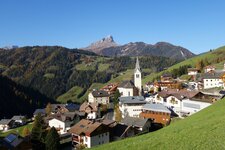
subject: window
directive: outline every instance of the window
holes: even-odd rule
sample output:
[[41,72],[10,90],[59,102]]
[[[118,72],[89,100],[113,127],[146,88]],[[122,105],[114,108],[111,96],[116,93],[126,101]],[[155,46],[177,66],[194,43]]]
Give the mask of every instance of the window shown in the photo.
[[130,90],[128,93],[128,96],[130,96]]
[[85,137],[85,142],[89,141],[88,140],[86,136]]
[[136,78],[139,78],[139,74],[136,74]]

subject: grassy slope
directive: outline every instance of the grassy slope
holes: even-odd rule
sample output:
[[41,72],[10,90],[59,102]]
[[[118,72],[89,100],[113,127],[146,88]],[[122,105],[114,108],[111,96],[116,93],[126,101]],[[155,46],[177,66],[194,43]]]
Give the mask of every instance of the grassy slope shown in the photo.
[[11,133],[19,133],[22,137],[23,129],[26,127],[28,127],[29,131],[31,132],[33,125],[32,124],[28,124],[24,126],[22,126],[14,129],[8,130],[10,131],[4,132],[5,133],[0,132],[0,137],[4,137]]
[[[214,58],[218,56],[213,52],[218,51],[216,52],[221,51],[225,51],[225,46],[223,47],[221,47],[212,52],[208,52],[204,54],[197,56],[194,57],[181,62],[172,66],[167,69],[167,71],[171,71],[172,70],[181,67],[179,66],[188,65],[192,65],[194,67],[197,62],[198,61],[202,59],[206,59],[207,58],[209,62]],[[156,73],[151,74],[145,77],[144,78],[142,81],[142,83],[145,83],[152,80],[154,78],[159,75],[162,75],[163,74],[163,70],[162,72]],[[222,61],[220,64],[216,64],[217,67],[222,68]]]
[[83,90],[83,88],[76,86],[73,87],[68,91],[62,95],[57,98],[57,101],[64,103],[65,103],[69,100],[74,101],[74,102],[78,101],[78,96]]
[[136,137],[130,138],[116,142],[111,142],[113,143],[102,145],[93,149],[103,150],[105,149],[109,150],[122,149],[127,149],[131,150],[132,149],[136,150],[156,149],[196,149],[200,150],[209,149],[215,149],[219,150],[221,149],[225,149],[225,97],[224,99],[205,109],[183,120],[178,121],[174,123],[169,126],[155,132],[143,135]]

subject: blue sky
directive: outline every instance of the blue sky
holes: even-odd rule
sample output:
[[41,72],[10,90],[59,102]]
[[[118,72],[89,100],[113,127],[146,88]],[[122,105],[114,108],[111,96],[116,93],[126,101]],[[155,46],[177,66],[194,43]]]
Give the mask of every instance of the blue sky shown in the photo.
[[17,45],[22,46],[31,45],[59,45],[71,48],[84,47],[95,41],[100,39],[108,35],[113,35],[115,41],[120,44],[124,44],[130,42],[142,41],[148,43],[153,44],[160,41],[164,41],[187,48],[196,54],[225,45],[225,1],[221,0],[133,0],[48,0],[0,0],[0,47],[8,45]]

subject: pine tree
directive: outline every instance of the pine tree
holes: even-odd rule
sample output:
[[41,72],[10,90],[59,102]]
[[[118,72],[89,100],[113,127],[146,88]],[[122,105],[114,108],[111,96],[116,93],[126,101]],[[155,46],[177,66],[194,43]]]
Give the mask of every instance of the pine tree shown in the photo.
[[60,140],[59,135],[54,127],[52,127],[48,133],[46,137],[45,143],[46,145],[46,150],[58,150],[60,145]]
[[35,118],[31,134],[31,139],[34,141],[40,141],[42,133],[42,128],[43,120],[41,114],[39,113]]
[[113,98],[114,106],[118,103],[118,98],[120,97],[120,93],[118,89],[117,89],[115,93]]
[[30,135],[30,130],[27,128],[29,127],[25,127],[22,132],[22,136],[25,137],[29,135]]
[[45,109],[47,115],[49,116],[51,114],[52,108],[51,103],[48,103]]

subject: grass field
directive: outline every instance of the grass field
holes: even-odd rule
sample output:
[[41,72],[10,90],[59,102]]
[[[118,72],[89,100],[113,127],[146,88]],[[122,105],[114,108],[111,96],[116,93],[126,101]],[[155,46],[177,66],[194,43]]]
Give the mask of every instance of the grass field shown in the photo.
[[78,95],[81,94],[82,90],[83,92],[83,88],[76,86],[73,87],[68,91],[62,95],[57,98],[57,101],[63,103],[65,103],[70,100],[70,101],[77,102],[79,101]]
[[225,98],[222,100],[217,102],[213,105],[185,119],[177,121],[170,125],[158,131],[139,136],[122,140],[117,142],[114,142],[97,147],[92,149],[101,150],[117,150],[115,149],[122,150],[153,150],[207,150],[220,150],[225,149]]
[[33,125],[34,124],[27,124],[27,125],[12,129],[11,129],[7,132],[2,133],[4,132],[0,132],[0,137],[4,137],[11,133],[20,133],[18,134],[22,136],[23,129],[26,127],[28,127],[29,131],[31,132]]

